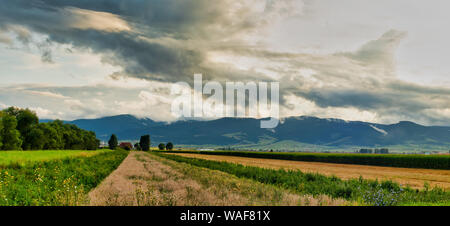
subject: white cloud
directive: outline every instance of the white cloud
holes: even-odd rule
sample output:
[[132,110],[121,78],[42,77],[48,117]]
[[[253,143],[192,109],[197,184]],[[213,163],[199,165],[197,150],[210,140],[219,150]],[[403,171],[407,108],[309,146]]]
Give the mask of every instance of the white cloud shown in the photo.
[[63,99],[66,99],[70,97],[67,97],[58,93],[54,93],[47,91],[39,91],[31,90],[27,90],[27,92],[33,95],[38,95],[48,97]]
[[51,111],[50,110],[39,107],[36,108],[32,107],[29,109],[33,111],[35,112],[36,112],[36,113],[40,119],[47,119],[55,117],[56,115]]

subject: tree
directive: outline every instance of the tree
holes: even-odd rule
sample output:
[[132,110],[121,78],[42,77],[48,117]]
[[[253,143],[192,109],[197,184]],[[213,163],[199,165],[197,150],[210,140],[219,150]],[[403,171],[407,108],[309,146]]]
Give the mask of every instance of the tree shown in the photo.
[[60,134],[58,126],[56,122],[52,122],[48,123],[40,123],[39,126],[45,135],[45,141],[43,149],[46,150],[59,150],[64,148],[63,138],[61,132]]
[[135,143],[134,145],[134,149],[137,150],[141,150],[140,144],[139,143]]
[[164,143],[160,143],[158,146],[159,150],[165,150],[166,149],[166,145]]
[[3,110],[4,113],[12,116],[17,117],[18,113],[19,115],[20,108],[14,107],[10,107],[8,108]]
[[96,150],[100,143],[94,132],[81,129],[75,125],[69,124],[65,124],[59,120],[47,123],[39,123],[39,119],[35,113],[28,109],[22,109],[14,107],[11,107],[0,112],[0,149],[7,150],[12,150],[47,149],[57,150],[61,149],[84,150]]
[[[25,142],[27,142],[27,146],[26,144],[27,149],[25,150],[42,150],[46,142],[46,138],[43,131],[37,126],[35,126],[29,131],[27,136]],[[21,146],[24,147],[24,145]]]
[[[39,124],[39,120],[35,112],[30,111],[32,110],[26,109],[20,109],[16,117],[17,121],[17,129],[20,133],[23,141],[22,148],[25,150],[33,149],[33,147],[30,148],[31,144],[27,141],[32,138],[27,137],[31,135],[30,133],[34,128],[33,139],[36,139],[36,135],[43,137],[42,131],[39,131],[39,128],[35,127]],[[39,145],[43,142],[35,140],[40,144],[37,144],[39,148]]]
[[20,138],[20,132],[16,129],[17,125],[17,121],[15,117],[8,114],[3,114],[1,118],[3,126],[2,130],[0,132],[0,137],[2,137],[2,144],[3,142],[2,149],[5,150],[19,150],[21,149],[22,141]]
[[145,136],[141,136],[140,140],[140,144],[142,151],[149,151],[151,143],[150,139],[150,135],[143,135]]
[[172,142],[168,142],[166,146],[167,151],[168,150],[172,150],[173,148],[174,147]]
[[75,125],[69,124],[64,124],[62,127],[64,143],[64,149],[69,150],[79,150],[86,149],[86,145],[85,144],[83,130],[82,130]]
[[36,127],[39,123],[39,120],[35,112],[32,111],[28,109],[22,109],[14,107],[11,107],[3,111],[5,112],[5,113],[16,118],[17,122],[17,124],[16,128],[20,133],[21,139],[23,140],[22,147],[23,150],[27,150],[32,149],[31,144],[33,138],[33,141],[37,141],[35,137],[31,138],[30,135],[31,130],[34,129],[34,133],[33,136],[35,136],[37,131],[36,132]]
[[111,137],[108,142],[109,146],[109,147],[111,150],[115,150],[117,148],[118,144],[118,140],[116,135],[114,134],[112,134]]
[[89,131],[83,131],[83,137],[84,145],[85,145],[84,149],[91,150],[96,150],[98,149],[100,145],[100,141],[96,138],[96,136],[95,132]]

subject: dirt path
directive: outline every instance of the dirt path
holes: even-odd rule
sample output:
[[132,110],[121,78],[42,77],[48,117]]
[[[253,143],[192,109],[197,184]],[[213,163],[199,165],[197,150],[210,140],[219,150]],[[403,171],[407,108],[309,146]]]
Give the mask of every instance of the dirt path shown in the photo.
[[315,162],[306,162],[286,160],[282,160],[226,156],[213,155],[191,154],[183,154],[185,153],[176,155],[219,161],[224,161],[254,166],[277,169],[283,168],[286,169],[297,169],[306,172],[315,172],[327,175],[335,175],[343,179],[358,178],[361,176],[366,179],[392,180],[404,185],[408,185],[414,188],[423,188],[425,183],[429,183],[430,187],[438,186],[450,191],[450,170],[441,170],[419,169],[371,166],[344,164],[323,163]]
[[221,172],[193,166],[183,163],[179,163],[146,153],[140,152],[131,152],[121,165],[95,189],[89,193],[90,205],[111,206],[139,206],[143,205],[158,206],[190,206],[201,205],[206,206],[217,205],[221,206],[238,205],[342,205],[347,203],[342,200],[333,200],[325,196],[313,198],[309,196],[301,196],[273,186],[263,184],[250,180],[238,178],[232,175]]

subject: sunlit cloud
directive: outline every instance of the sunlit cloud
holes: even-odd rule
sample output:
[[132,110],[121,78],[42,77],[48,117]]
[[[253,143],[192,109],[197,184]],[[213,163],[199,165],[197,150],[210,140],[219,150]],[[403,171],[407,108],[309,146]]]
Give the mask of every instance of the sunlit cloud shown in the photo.
[[[311,115],[320,117],[388,123],[409,119],[418,123],[446,125],[450,123],[448,76],[429,70],[436,82],[416,82],[427,79],[405,69],[405,63],[412,58],[404,55],[412,49],[421,50],[427,57],[418,56],[406,66],[426,72],[431,52],[443,52],[449,46],[444,40],[446,33],[441,37],[431,37],[432,31],[441,32],[438,26],[423,26],[415,20],[410,22],[412,12],[405,12],[404,16],[390,10],[391,1],[357,3],[352,1],[329,2],[336,10],[330,13],[324,5],[327,1],[273,0],[221,0],[211,4],[209,0],[191,1],[167,0],[166,4],[160,4],[156,1],[109,1],[108,5],[97,1],[79,1],[71,0],[43,1],[1,1],[4,6],[0,10],[0,60],[1,87],[0,102],[6,105],[17,105],[39,109],[39,114],[67,119],[99,117],[121,113],[129,113],[165,121],[175,120],[168,112],[173,98],[169,95],[170,85],[180,81],[192,84],[194,73],[203,73],[205,81],[280,82],[281,92],[281,117]],[[443,2],[435,5],[436,15],[445,16],[441,10]],[[436,54],[434,68],[445,58]],[[421,46],[435,46],[433,51],[424,51]],[[437,25],[442,20],[423,18]],[[349,11],[349,4],[354,4],[358,9]],[[423,3],[425,7],[433,9],[432,4]],[[372,17],[365,15],[369,6]],[[443,72],[448,65],[440,63]],[[394,19],[387,21],[382,18],[390,16]]]
[[63,14],[67,14],[69,18],[66,18],[67,22],[67,26],[78,29],[86,30],[90,29],[101,30],[109,32],[131,31],[131,29],[127,22],[123,20],[118,16],[110,13],[104,12],[100,12],[71,7],[64,8]]

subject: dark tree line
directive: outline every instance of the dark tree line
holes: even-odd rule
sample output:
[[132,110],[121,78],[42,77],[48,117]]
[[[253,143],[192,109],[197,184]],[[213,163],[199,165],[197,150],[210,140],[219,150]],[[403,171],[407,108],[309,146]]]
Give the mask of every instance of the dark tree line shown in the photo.
[[159,150],[172,150],[173,148],[173,143],[171,142],[166,143],[168,144],[160,143],[158,146]]
[[162,151],[165,150],[171,151],[173,149],[173,145],[172,142],[170,142],[166,144],[162,143],[161,142],[158,146],[158,149]]
[[96,134],[93,132],[84,130],[79,128],[75,125],[69,124],[64,124],[62,121],[58,120],[46,123],[40,123],[36,113],[28,109],[22,109],[14,107],[11,107],[0,112],[0,150],[60,150],[64,149],[69,150],[95,150],[99,147],[100,141],[96,138]]
[[[151,146],[151,142],[150,135],[142,135],[139,142],[134,144],[134,149],[137,150],[145,151],[149,151]],[[118,139],[116,135],[114,134],[112,134],[108,142],[109,148],[113,150],[117,148],[119,146],[118,143]],[[157,147],[161,150],[172,150],[174,146],[172,142],[168,142],[167,144],[161,143]]]

